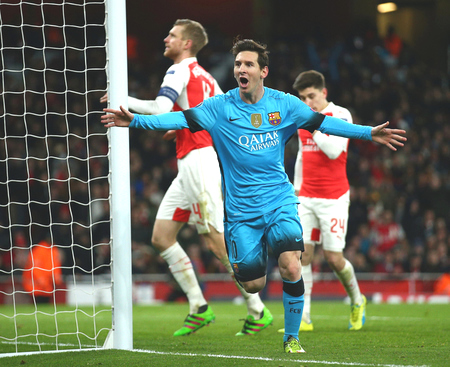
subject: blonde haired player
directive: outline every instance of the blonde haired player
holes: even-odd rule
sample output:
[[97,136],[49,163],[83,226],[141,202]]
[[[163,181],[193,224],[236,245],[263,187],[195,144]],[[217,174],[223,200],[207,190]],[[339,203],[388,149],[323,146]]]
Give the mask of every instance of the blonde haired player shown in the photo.
[[[299,140],[299,150],[295,167],[294,182],[294,187],[301,203],[299,207],[299,215],[302,222],[305,251],[302,255],[302,274],[305,286],[305,298],[304,309],[300,331],[313,331],[313,325],[310,315],[313,280],[311,266],[315,244],[322,244],[325,258],[332,269],[344,287],[351,301],[351,311],[348,329],[353,330],[360,330],[365,322],[366,297],[361,294],[352,264],[343,256],[348,220],[348,212],[350,200],[349,187],[346,170],[348,138],[324,134],[316,130],[312,133],[305,130],[298,130]],[[298,93],[301,100],[314,110],[326,115],[337,117],[348,122],[353,123],[351,114],[347,109],[336,105],[332,102],[328,102],[324,76],[317,71],[311,70],[300,73],[292,86]]]
[[[206,131],[193,133],[186,129],[176,130],[176,151],[178,162],[178,174],[167,191],[158,210],[152,236],[152,243],[167,263],[172,274],[188,298],[190,310],[181,328],[174,333],[175,337],[191,334],[216,319],[215,315],[203,295],[189,257],[177,241],[177,234],[185,223],[195,224],[199,234],[203,235],[208,247],[228,270],[245,300],[247,305],[248,314],[243,327],[236,335],[245,335],[256,334],[270,325],[274,319],[257,294],[248,294],[236,281],[227,254],[224,240],[223,207],[220,169],[210,134]],[[167,71],[155,101],[144,100],[128,97],[129,108],[137,113],[155,115],[175,111],[181,111],[194,107],[209,97],[223,93],[215,79],[198,64],[196,55],[208,42],[207,33],[200,23],[187,19],[178,19],[164,40],[165,46],[164,56],[172,59],[174,63]],[[174,135],[175,131],[168,131],[165,136],[166,140]],[[104,102],[108,99],[106,94],[100,101]]]

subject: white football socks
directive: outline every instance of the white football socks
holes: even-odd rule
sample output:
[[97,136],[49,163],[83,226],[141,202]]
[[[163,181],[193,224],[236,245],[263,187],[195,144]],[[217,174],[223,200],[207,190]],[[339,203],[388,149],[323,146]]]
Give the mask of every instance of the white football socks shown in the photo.
[[168,264],[171,272],[178,283],[187,296],[190,308],[190,314],[197,313],[200,306],[207,304],[200,287],[190,259],[178,242],[162,252],[160,254]]
[[221,260],[222,264],[226,267],[236,285],[243,297],[246,303],[248,311],[248,314],[253,316],[257,320],[261,318],[261,313],[264,309],[264,305],[258,293],[252,294],[245,291],[242,287],[236,280],[230,263],[228,259]]
[[304,306],[302,320],[306,321],[308,323],[312,322],[311,321],[310,317],[311,303],[311,296],[313,285],[313,277],[311,264],[305,266],[303,266],[301,271],[304,283],[305,292],[304,295]]
[[344,287],[347,293],[350,298],[352,304],[362,304],[362,297],[352,264],[345,258],[345,265],[343,269],[339,272],[334,272]]

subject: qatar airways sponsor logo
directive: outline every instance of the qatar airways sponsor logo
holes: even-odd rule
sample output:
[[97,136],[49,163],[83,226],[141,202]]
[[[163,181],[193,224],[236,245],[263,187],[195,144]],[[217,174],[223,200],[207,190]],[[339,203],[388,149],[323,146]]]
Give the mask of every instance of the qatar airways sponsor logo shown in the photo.
[[302,149],[303,152],[317,151],[321,150],[320,149],[312,138],[307,138],[305,144],[303,144]]
[[303,144],[302,149],[303,152],[318,151],[320,151],[320,149],[312,138],[307,138],[305,144]]
[[258,134],[253,134],[248,136],[246,135],[241,135],[238,139],[239,144],[246,147],[250,148],[250,151],[257,151],[269,148],[280,144],[278,133],[278,131],[274,131],[266,133]]
[[317,145],[313,146],[311,145],[307,145],[309,146],[303,146],[302,150],[303,152],[320,151],[320,149]]

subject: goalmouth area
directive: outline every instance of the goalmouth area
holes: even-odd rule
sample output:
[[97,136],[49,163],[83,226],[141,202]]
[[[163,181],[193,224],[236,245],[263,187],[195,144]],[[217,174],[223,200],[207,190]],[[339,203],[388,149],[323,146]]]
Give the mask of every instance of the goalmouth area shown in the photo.
[[[127,97],[127,74],[120,71],[127,70],[126,49],[125,1],[29,1],[7,0],[0,3],[1,34],[0,39],[1,84],[0,171],[0,256],[1,302],[10,305],[0,311],[0,341],[13,344],[17,353],[23,345],[34,339],[35,350],[42,351],[50,344],[54,350],[65,349],[68,338],[75,338],[72,348],[82,348],[86,339],[96,348],[108,347],[132,349],[132,333],[130,202],[128,130],[115,128],[107,130],[99,123],[103,106],[98,99],[109,90],[109,106],[116,106]],[[106,292],[111,300],[104,306],[102,298]],[[50,303],[53,307],[42,309],[42,303]],[[61,299],[70,306],[60,309]]]

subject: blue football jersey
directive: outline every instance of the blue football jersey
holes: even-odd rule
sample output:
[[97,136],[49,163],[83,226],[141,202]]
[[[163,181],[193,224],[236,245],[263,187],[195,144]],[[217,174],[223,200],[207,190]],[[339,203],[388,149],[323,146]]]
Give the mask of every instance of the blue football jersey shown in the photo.
[[289,203],[297,203],[298,199],[285,171],[284,164],[285,144],[298,128],[296,122],[301,119],[302,128],[315,130],[323,119],[295,97],[266,87],[262,99],[254,104],[248,104],[242,101],[237,88],[216,99],[206,101],[186,115],[190,126],[197,123],[211,134],[219,159],[222,172],[225,213],[225,220],[238,221],[254,218]]
[[284,167],[284,155],[286,142],[301,128],[312,132],[317,129],[326,133],[337,132],[337,135],[370,139],[370,127],[349,124],[341,120],[323,115],[312,110],[298,98],[292,95],[265,87],[263,97],[256,104],[246,104],[240,97],[238,88],[231,90],[225,94],[209,98],[194,108],[178,113],[170,113],[171,116],[142,116],[136,115],[130,127],[136,127],[165,130],[188,127],[193,131],[207,130],[212,137],[220,162],[224,200],[224,213],[226,221],[240,221],[247,220],[260,216],[286,204],[299,203]]

